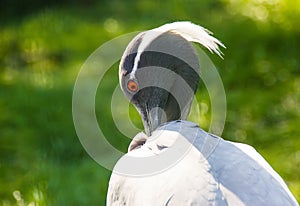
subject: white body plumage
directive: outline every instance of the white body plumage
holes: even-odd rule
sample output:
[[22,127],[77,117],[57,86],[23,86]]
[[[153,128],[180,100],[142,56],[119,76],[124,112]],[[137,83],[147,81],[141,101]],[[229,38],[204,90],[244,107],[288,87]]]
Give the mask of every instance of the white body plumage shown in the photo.
[[[250,205],[261,206],[269,205],[276,206],[293,206],[298,205],[296,201],[281,178],[255,149],[248,145],[226,141],[220,138],[207,133],[192,123],[184,121],[176,121],[165,124],[163,130],[159,127],[157,131],[164,131],[162,132],[154,132],[151,141],[147,141],[143,146],[130,152],[125,155],[140,157],[159,154],[171,149],[178,137],[191,142],[191,136],[195,135],[195,129],[197,135],[190,149],[181,160],[171,167],[166,170],[156,174],[142,177],[125,176],[120,174],[113,173],[111,177],[107,199],[107,205],[125,205],[140,206],[167,205],[172,206],[195,205],[228,205],[239,206]],[[122,164],[123,158],[121,158],[117,164]]]

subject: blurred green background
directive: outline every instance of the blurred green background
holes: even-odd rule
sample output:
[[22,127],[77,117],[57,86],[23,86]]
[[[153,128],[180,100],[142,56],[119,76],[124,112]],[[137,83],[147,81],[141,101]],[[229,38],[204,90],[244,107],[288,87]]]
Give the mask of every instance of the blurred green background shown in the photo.
[[[300,198],[300,38],[300,1],[276,0],[211,0],[133,1],[109,0],[104,1],[88,0],[59,1],[53,0],[40,1],[36,0],[14,1],[2,0],[0,10],[0,172],[0,205],[105,205],[105,198],[110,172],[97,164],[85,152],[78,139],[72,122],[72,90],[77,75],[82,65],[89,55],[103,43],[122,34],[154,28],[168,22],[179,20],[189,20],[210,29],[227,47],[224,61],[212,54],[208,54],[216,65],[223,80],[227,98],[227,118],[223,138],[246,143],[255,147],[284,179],[299,202]],[[110,114],[110,101],[112,93],[118,81],[117,63],[106,74],[97,94],[97,120],[104,122],[101,128],[105,135],[114,146],[125,152],[130,140],[117,131]],[[210,110],[209,99],[205,88],[201,85],[197,94],[201,111],[201,123],[204,129],[209,128]],[[131,107],[130,112],[133,121],[141,128],[141,123],[135,110]]]

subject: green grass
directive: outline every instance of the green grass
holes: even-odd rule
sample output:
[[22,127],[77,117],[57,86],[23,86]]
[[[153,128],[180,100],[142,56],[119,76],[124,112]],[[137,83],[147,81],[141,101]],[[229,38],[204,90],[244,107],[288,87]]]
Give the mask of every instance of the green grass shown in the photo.
[[[177,20],[190,20],[209,28],[227,47],[224,61],[213,55],[208,54],[216,65],[224,83],[227,100],[227,118],[223,138],[229,140],[243,142],[254,146],[270,163],[286,181],[296,198],[300,202],[300,71],[299,52],[300,44],[298,23],[300,19],[299,7],[295,6],[299,1],[288,2],[272,5],[266,1],[258,5],[253,1],[243,4],[228,0],[213,1],[140,1],[135,4],[114,0],[83,6],[48,7],[19,17],[7,18],[0,25],[0,196],[0,205],[104,205],[110,172],[92,160],[84,150],[76,134],[72,118],[72,92],[76,77],[82,65],[89,55],[103,43],[119,35],[138,30],[144,30]],[[125,152],[130,140],[118,131],[110,114],[110,102],[113,91],[118,82],[118,69],[116,63],[105,75],[104,80],[99,87],[96,98],[96,110],[98,121],[102,123],[101,128],[112,145]],[[210,126],[206,123],[210,120],[210,104],[208,94],[202,84],[196,94],[203,108],[208,106],[208,112],[200,111],[204,130]],[[135,109],[130,106],[130,115],[135,125],[141,129],[141,122]],[[262,13],[244,13],[245,9],[254,8],[259,6]]]

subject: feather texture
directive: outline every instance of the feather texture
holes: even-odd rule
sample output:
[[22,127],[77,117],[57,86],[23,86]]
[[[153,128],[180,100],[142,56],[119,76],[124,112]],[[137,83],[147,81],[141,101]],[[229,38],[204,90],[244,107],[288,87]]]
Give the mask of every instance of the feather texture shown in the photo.
[[138,48],[136,57],[134,61],[133,72],[132,70],[131,75],[132,79],[135,75],[135,71],[137,70],[140,59],[141,53],[146,50],[147,46],[160,35],[166,32],[172,32],[178,34],[184,38],[188,41],[197,43],[203,46],[211,52],[216,54],[223,58],[223,54],[219,47],[220,46],[226,48],[223,43],[222,43],[217,39],[211,35],[213,33],[208,30],[200,26],[187,21],[181,21],[179,22],[175,22],[163,25],[157,28],[143,32],[142,34],[142,40]]
[[211,37],[212,32],[200,26],[187,21],[180,21],[182,22],[177,22],[166,24],[162,26],[157,28],[156,30],[164,32],[170,31],[176,33],[180,35],[187,40],[191,42],[199,43],[200,44],[209,50],[210,52],[218,54],[221,58],[223,54],[219,48],[219,46],[226,48],[219,40],[212,36]]
[[[130,152],[120,159],[116,166],[116,170],[120,164],[126,165],[137,168],[149,166],[147,161],[135,164],[126,164],[126,156],[142,157],[157,156],[161,156],[166,152],[177,150],[175,146],[177,141],[181,139],[190,143],[191,147],[180,161],[168,169],[157,174],[137,177],[133,176],[120,175],[114,171],[111,177],[106,204],[110,206],[129,205],[149,206],[156,205],[180,206],[185,205],[210,205],[227,206],[231,205],[238,206],[254,205],[259,206],[269,205],[278,206],[298,206],[297,202],[282,179],[271,167],[255,149],[248,145],[226,141],[221,138],[205,132],[193,123],[185,121],[174,121],[166,124],[162,127],[158,128],[151,138],[147,140],[145,144],[139,148]],[[157,165],[151,165],[153,168]]]

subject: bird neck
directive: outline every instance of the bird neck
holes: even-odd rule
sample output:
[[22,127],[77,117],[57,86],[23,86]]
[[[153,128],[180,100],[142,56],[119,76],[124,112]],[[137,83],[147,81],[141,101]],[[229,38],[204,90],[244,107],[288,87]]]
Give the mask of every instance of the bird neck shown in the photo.
[[180,106],[177,100],[170,94],[169,94],[165,102],[159,106],[155,107],[147,107],[146,105],[146,110],[140,112],[141,114],[145,132],[147,136],[151,136],[152,132],[156,129],[161,125],[167,122],[170,122],[176,120],[186,120],[188,116],[193,98],[193,96],[192,96],[188,98],[184,99],[184,105]]

